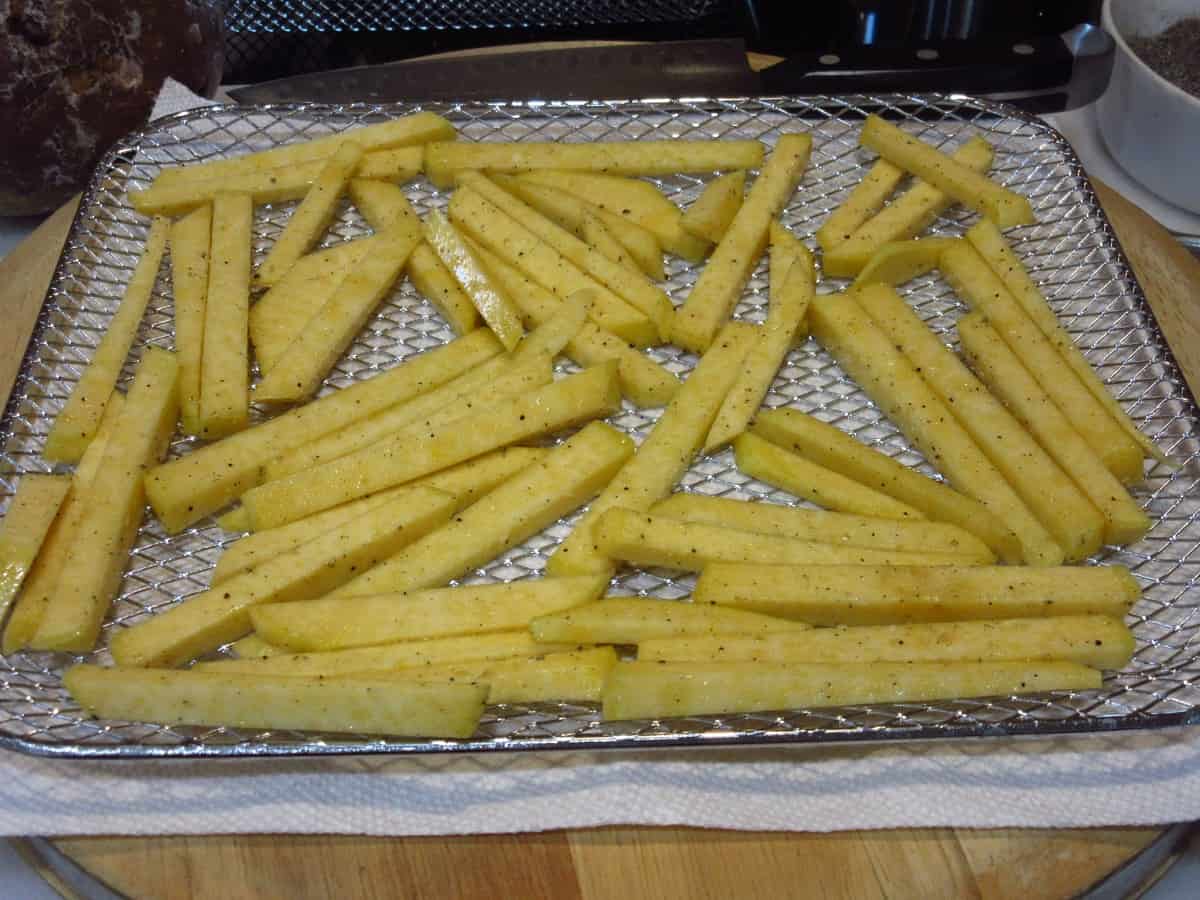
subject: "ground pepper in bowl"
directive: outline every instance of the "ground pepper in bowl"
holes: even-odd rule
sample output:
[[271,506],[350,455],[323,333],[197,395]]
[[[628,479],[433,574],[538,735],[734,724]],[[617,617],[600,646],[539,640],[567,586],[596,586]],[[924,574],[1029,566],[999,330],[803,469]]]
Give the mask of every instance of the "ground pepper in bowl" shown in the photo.
[[1192,95],[1200,98],[1200,17],[1191,17],[1177,22],[1157,36],[1132,38],[1127,41],[1135,54],[1155,72],[1178,87]]

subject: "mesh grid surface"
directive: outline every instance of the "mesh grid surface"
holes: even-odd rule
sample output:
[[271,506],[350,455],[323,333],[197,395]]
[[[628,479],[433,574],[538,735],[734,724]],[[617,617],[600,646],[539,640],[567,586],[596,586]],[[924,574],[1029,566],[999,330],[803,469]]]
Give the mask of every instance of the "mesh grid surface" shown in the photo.
[[[1193,583],[1200,577],[1197,414],[1192,399],[1078,164],[1064,141],[1046,125],[1005,108],[964,98],[891,96],[647,103],[428,105],[453,120],[464,140],[594,140],[756,138],[771,143],[781,131],[808,130],[815,137],[811,166],[783,215],[783,222],[806,240],[864,173],[871,160],[856,144],[864,112],[882,110],[927,141],[949,150],[979,132],[997,147],[995,178],[1031,197],[1039,223],[1008,235],[1070,332],[1131,415],[1180,465],[1154,467],[1135,494],[1156,523],[1148,537],[1132,547],[1107,550],[1091,562],[1126,564],[1145,589],[1129,618],[1139,643],[1133,661],[1093,692],[615,723],[601,722],[595,706],[568,704],[490,706],[478,733],[468,741],[418,741],[213,728],[179,728],[86,719],[60,685],[65,657],[34,652],[0,657],[0,746],[65,756],[179,756],[449,751],[902,739],[1090,731],[1167,726],[1193,721],[1200,702],[1200,623]],[[213,107],[168,117],[120,143],[100,165],[70,235],[0,429],[0,498],[6,506],[22,473],[51,471],[40,455],[48,429],[96,346],[136,262],[148,226],[123,197],[126,189],[145,186],[163,166],[232,155],[322,135],[421,108],[297,106]],[[89,659],[108,662],[107,639],[121,629],[204,589],[221,549],[236,538],[207,520],[171,538],[147,515],[99,648]],[[765,403],[808,411],[926,474],[937,475],[821,348],[810,340],[790,353]],[[433,308],[405,281],[386,299],[326,381],[325,391],[347,386],[453,336]],[[796,499],[742,475],[727,451],[695,461],[679,489],[798,506]],[[573,515],[463,579],[484,582],[535,576],[570,527]],[[929,274],[904,285],[902,293],[931,327],[953,345],[953,323],[965,309],[941,279]],[[135,347],[172,346],[172,306],[164,266]],[[667,600],[688,595],[693,578],[654,570],[618,575],[616,589]],[[255,249],[259,262],[294,204],[258,208]],[[765,259],[751,278],[736,315],[761,322],[767,298]],[[345,205],[323,241],[326,246],[369,232],[358,212]],[[695,281],[696,268],[672,256],[665,288],[678,305]],[[660,413],[626,406],[611,421],[640,441]],[[405,188],[419,212],[445,207],[447,195],[420,179]],[[679,176],[655,182],[678,204],[697,197],[705,179]],[[695,358],[671,346],[649,352],[673,371],[686,374]],[[936,221],[934,233],[958,235],[973,216],[957,208]],[[186,453],[190,439],[176,439],[170,453]],[[826,279],[818,290],[835,290],[843,283]]]

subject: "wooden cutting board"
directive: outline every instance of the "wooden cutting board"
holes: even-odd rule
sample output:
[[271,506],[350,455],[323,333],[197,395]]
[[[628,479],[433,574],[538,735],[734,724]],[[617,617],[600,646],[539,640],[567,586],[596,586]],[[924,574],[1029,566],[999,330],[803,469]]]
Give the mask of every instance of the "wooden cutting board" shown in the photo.
[[[682,828],[604,828],[526,835],[402,838],[279,835],[62,839],[57,847],[112,888],[130,897],[232,900],[266,897],[456,897],[585,898],[589,900],[627,900],[631,897],[696,898],[812,896],[833,898],[970,897],[1028,900],[1072,897],[1126,864],[1163,833],[1160,829],[1020,830],[913,829],[832,834],[735,832]],[[1200,264],[1154,220],[1109,188],[1097,183],[1099,196],[1194,393],[1200,386]],[[0,304],[7,324],[0,337],[0,392],[7,396],[73,215],[74,203],[60,210],[0,264]]]

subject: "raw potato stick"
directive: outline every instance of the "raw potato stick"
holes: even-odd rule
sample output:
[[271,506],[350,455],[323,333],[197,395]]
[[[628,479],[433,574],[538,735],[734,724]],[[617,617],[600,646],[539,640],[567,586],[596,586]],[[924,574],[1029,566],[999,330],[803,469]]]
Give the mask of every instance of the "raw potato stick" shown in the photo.
[[414,590],[443,585],[471,569],[483,565],[583,504],[601,490],[633,452],[632,440],[607,424],[593,422],[539,460],[455,516],[454,520],[418,543],[362,575],[319,602],[333,623],[348,615],[345,603],[356,596]]
[[861,516],[802,508],[795,508],[762,501],[745,501],[694,493],[677,493],[651,507],[652,514],[690,521],[843,546],[866,547],[880,549],[957,553],[977,562],[990,563],[995,561],[995,555],[979,538],[956,526],[947,523]]
[[[462,635],[500,632],[527,627],[533,619],[594,602],[608,586],[603,577],[586,576],[560,579],[548,578],[499,584],[475,585],[366,596],[357,600],[331,632],[319,614],[310,621],[306,614],[312,604],[292,603],[259,608],[250,612],[255,632],[272,644],[295,652],[322,651]],[[538,637],[533,637],[541,643],[553,643]]]
[[[917,237],[935,221],[938,215],[953,204],[953,199],[933,185],[917,180],[911,187],[860,226],[847,238],[832,248],[823,248],[822,269],[826,277],[854,277],[864,268],[881,248],[890,243]],[[986,172],[992,163],[993,151],[987,142],[977,136],[972,138],[952,154],[953,159],[978,172]]]
[[1147,456],[1168,463],[1168,458],[1136,425],[1111,393],[1058,320],[1041,291],[994,223],[984,219],[967,231],[966,238],[1004,284],[1025,311],[1087,388],[1126,432],[1140,445]]
[[978,501],[927,477],[872,448],[864,445],[834,426],[794,409],[779,408],[760,412],[752,431],[780,446],[912,506],[933,520],[951,523],[977,536],[1005,560],[1020,559],[1020,546],[1015,535],[992,513]]
[[439,527],[455,512],[457,499],[429,488],[415,487],[292,550],[287,551],[114,635],[109,646],[118,666],[179,666],[251,631],[251,609],[259,605],[312,599],[340,586],[359,573]]
[[427,683],[390,676],[351,677],[338,679],[263,676],[207,671],[166,671],[78,665],[67,671],[63,683],[78,703],[91,714],[106,719],[154,722],[171,725],[226,726],[235,728],[304,730],[453,738],[468,738],[475,732],[487,696],[487,684],[459,683]]
[[282,480],[268,482],[245,493],[242,503],[249,509],[256,530],[274,527],[448,467],[487,452],[607,416],[619,408],[620,397],[616,381],[615,364],[603,364],[519,397],[510,397],[472,415],[426,429],[422,423],[415,423],[382,442]]
[[714,244],[719,243],[731,225],[743,203],[746,173],[742,170],[731,172],[714,179],[706,185],[702,193],[683,214],[681,224],[685,230]]
[[60,475],[25,474],[21,477],[16,491],[0,524],[0,624],[4,621],[10,607],[33,565],[71,488],[71,477]]
[[779,565],[830,565],[834,564],[936,566],[965,564],[961,554],[840,546],[681,520],[613,507],[598,518],[594,527],[595,540],[598,550],[610,559],[624,561],[640,567],[662,567],[685,571],[698,571],[713,563],[754,563],[769,567]]
[[145,502],[144,471],[162,457],[178,419],[178,366],[173,353],[150,347],[144,354],[98,468],[80,498],[83,510],[73,547],[29,645],[34,649],[83,653],[94,648],[104,618],[117,591],[143,515]]
[[958,327],[961,342],[968,359],[984,380],[1092,501],[1104,517],[1104,539],[1107,544],[1124,545],[1136,542],[1148,532],[1152,524],[1148,516],[1075,429],[1003,340],[990,325],[973,313],[960,320]]
[[850,294],[819,296],[810,307],[810,326],[813,334],[934,467],[945,474],[955,486],[989,506],[1019,538],[1026,563],[1037,565],[1059,565],[1063,560],[1063,551],[915,370],[870,319]]
[[1122,566],[1059,567],[979,566],[910,567],[890,566],[794,566],[766,568],[754,565],[718,564],[705,568],[693,592],[693,603],[716,603],[803,621],[816,626],[896,624],[966,620],[1102,615],[1122,619],[1141,593],[1137,580]]
[[742,323],[731,323],[724,328],[711,350],[704,355],[661,416],[633,458],[612,480],[549,559],[546,572],[553,575],[584,574],[612,574],[613,564],[597,547],[593,531],[595,521],[607,509],[617,506],[642,511],[668,495],[690,465],[711,425],[725,396],[737,377],[740,363],[748,350],[754,335],[753,327]]
[[1119,619],[1105,616],[1081,616],[1034,620],[1023,619],[808,629],[803,632],[745,635],[700,636],[638,642],[638,661],[697,662],[832,663],[841,664],[1024,661],[1065,661],[1100,669],[1118,670],[1128,663],[1137,644],[1131,632]]
[[1000,185],[875,115],[869,115],[859,136],[862,145],[874,151],[884,158],[944,192],[966,206],[989,218],[1002,228],[1031,224],[1036,220],[1028,199]]
[[213,198],[212,237],[201,368],[200,429],[203,438],[220,438],[247,427],[249,410],[249,366],[248,327],[253,215],[250,195],[222,192]]
[[874,284],[859,290],[857,297],[861,306],[902,353],[970,435],[1066,553],[1066,561],[1083,560],[1099,549],[1103,537],[1104,517],[1037,441],[989,390],[966,368],[961,359],[945,346],[889,286]]
[[482,170],[514,173],[540,169],[575,170],[623,175],[673,175],[756,168],[763,160],[763,146],[757,141],[735,140],[671,140],[574,143],[549,142],[491,143],[430,143],[426,148],[424,169],[428,177],[439,188],[450,188],[461,170]]
[[87,510],[84,501],[87,489],[103,461],[106,447],[124,408],[125,396],[115,390],[107,405],[100,426],[71,477],[71,488],[40,548],[34,563],[23,584],[5,628],[1,649],[4,654],[11,654],[27,646],[39,627],[46,607],[55,591],[60,575],[74,551],[76,536]]
[[256,273],[255,280],[257,286],[272,286],[320,239],[334,218],[341,197],[362,156],[362,148],[350,141],[340,146],[325,163],[301,202],[292,212],[283,230],[277,238]]
[[827,217],[815,234],[816,239],[822,250],[827,252],[846,240],[865,222],[878,213],[897,188],[906,175],[904,170],[883,159],[878,159],[863,178],[856,184],[849,194]]
[[182,430],[188,435],[200,435],[200,410],[201,371],[211,235],[212,207],[207,203],[172,224],[170,231],[170,254],[175,333],[175,344],[180,374],[180,409]]
[[1055,348],[1024,311],[1002,282],[969,244],[964,243],[943,252],[940,264],[943,275],[961,297],[984,316],[1092,450],[1099,455],[1108,469],[1126,484],[1139,482],[1144,478],[1142,450],[1099,402],[1064,361]]
[[271,370],[255,387],[254,398],[261,402],[295,402],[305,400],[314,395],[327,375],[362,328],[371,314],[392,289],[413,249],[421,239],[414,222],[411,228],[399,225],[379,236],[379,243],[341,282],[332,296],[306,324],[302,332],[286,350]]
[[722,324],[727,320],[767,242],[770,224],[787,204],[808,163],[812,141],[809,135],[787,134],[781,136],[721,243],[717,246],[684,304],[676,310],[671,336],[673,342],[694,352],[702,352],[708,349]]
[[715,662],[689,663],[621,662],[614,669],[604,689],[603,716],[605,720],[642,719],[898,702],[915,703],[933,700],[1096,689],[1101,685],[1101,672],[1078,664],[1061,662],[924,663],[843,665],[835,664],[786,664]]
[[262,481],[264,463],[283,452],[431,390],[473,366],[501,352],[501,346],[487,329],[479,329],[446,345],[421,354],[388,371],[338,391],[213,444],[205,446],[149,471],[146,478],[146,493],[156,515],[171,534],[224,507]]
[[106,405],[113,392],[151,297],[169,235],[170,223],[164,219],[155,219],[151,224],[145,247],[131,276],[119,306],[109,323],[91,361],[72,390],[68,403],[57,416],[47,437],[43,456],[50,462],[78,463],[99,426]]

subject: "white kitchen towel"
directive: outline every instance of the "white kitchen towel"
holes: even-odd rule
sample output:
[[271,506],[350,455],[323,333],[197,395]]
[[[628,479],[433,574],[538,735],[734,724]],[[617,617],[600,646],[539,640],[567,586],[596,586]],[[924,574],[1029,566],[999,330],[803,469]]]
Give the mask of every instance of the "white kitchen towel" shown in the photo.
[[0,752],[0,834],[106,834],[325,833],[399,835],[521,832],[618,824],[681,825],[750,830],[826,831],[907,827],[1070,827],[1161,824],[1200,818],[1200,729],[1099,737],[1000,739],[844,748],[517,754],[408,758],[386,757],[328,760],[93,762],[41,759]]
[[153,120],[175,113],[204,106],[216,105],[231,102],[223,87],[218,90],[216,97],[209,99],[195,93],[178,81],[168,77],[164,82],[157,96],[149,118]]

